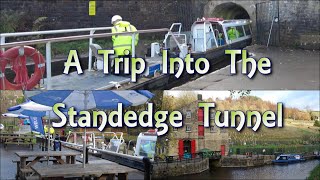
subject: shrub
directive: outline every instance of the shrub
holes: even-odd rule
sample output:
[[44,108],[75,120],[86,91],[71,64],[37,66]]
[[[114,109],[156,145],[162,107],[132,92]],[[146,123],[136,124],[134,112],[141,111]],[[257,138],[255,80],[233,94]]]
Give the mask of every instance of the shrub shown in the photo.
[[314,126],[319,127],[320,127],[320,121],[319,120],[315,120],[314,125]]
[[23,16],[24,18],[25,13],[23,12],[16,11],[10,10],[2,10],[0,13],[0,20],[1,24],[0,29],[0,33],[9,33],[16,32],[19,27],[20,25],[21,27],[20,21],[21,23]]

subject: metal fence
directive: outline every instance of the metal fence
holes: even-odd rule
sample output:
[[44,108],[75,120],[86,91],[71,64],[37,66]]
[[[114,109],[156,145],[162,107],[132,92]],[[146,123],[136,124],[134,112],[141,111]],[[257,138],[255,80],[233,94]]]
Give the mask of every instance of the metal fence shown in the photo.
[[158,164],[177,163],[194,163],[199,162],[206,158],[211,159],[220,159],[221,157],[221,151],[210,151],[206,152],[190,153],[183,154],[185,155],[171,156],[165,156],[164,158],[156,157],[155,156],[154,163],[154,164]]
[[205,157],[201,154],[203,153],[195,153],[191,154],[191,153],[187,156],[189,157],[177,156],[165,156],[165,158],[164,159],[157,157],[155,157],[153,164],[157,165],[161,164],[174,163],[194,163],[202,161]]

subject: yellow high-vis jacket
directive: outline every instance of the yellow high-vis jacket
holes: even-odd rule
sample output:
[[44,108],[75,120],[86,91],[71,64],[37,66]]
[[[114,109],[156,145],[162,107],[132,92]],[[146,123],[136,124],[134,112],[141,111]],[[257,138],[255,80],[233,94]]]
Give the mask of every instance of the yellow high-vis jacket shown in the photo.
[[238,38],[240,35],[238,30],[234,28],[230,28],[227,33],[228,35],[229,40],[233,40]]
[[[124,50],[129,50],[131,55],[132,45],[132,35],[114,35],[113,37],[112,35],[113,47],[114,51],[115,49],[115,54],[119,56],[124,55]],[[124,21],[120,21],[115,24],[112,29],[112,33],[127,32],[134,32],[138,30],[134,27],[134,26],[129,23],[131,22]],[[138,43],[139,39],[139,35],[137,33],[135,36],[135,47]]]
[[[55,131],[53,127],[50,127],[50,131],[49,132],[50,134],[54,134]],[[44,132],[47,133],[48,133],[48,127],[46,124],[44,127]]]

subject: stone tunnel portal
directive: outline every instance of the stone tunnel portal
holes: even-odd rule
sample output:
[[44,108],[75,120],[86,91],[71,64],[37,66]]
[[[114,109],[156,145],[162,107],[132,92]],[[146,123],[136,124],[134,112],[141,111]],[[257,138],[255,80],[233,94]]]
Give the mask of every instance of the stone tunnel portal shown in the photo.
[[235,3],[229,2],[228,3],[224,3],[217,6],[213,9],[212,14],[211,12],[212,17],[219,17],[226,19],[250,19],[250,16],[246,10],[241,6]]

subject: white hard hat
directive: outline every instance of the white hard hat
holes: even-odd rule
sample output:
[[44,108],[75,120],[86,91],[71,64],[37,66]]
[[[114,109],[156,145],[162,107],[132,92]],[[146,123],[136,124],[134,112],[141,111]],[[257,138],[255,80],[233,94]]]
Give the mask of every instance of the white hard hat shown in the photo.
[[122,21],[122,17],[119,15],[114,15],[111,20],[111,24],[115,24],[113,23],[117,21]]

